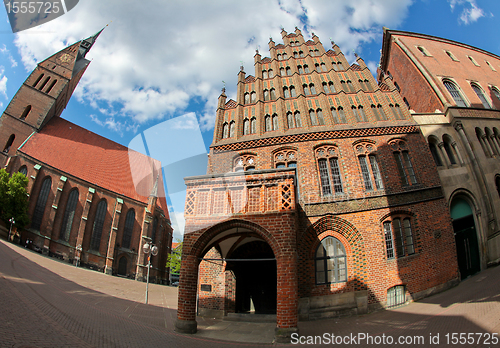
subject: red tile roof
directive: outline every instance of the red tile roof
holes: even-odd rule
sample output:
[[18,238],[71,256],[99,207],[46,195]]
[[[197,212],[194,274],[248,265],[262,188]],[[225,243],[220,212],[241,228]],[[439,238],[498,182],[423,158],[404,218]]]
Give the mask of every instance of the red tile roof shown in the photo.
[[[160,162],[98,135],[59,117],[54,117],[43,128],[39,133],[35,133],[18,151],[62,172],[88,182],[92,185],[99,187],[147,204],[149,195],[152,191],[157,177],[158,177],[158,192],[160,196],[164,196],[164,189]],[[169,218],[167,206],[165,197],[158,197],[157,204],[164,212],[166,217]]]

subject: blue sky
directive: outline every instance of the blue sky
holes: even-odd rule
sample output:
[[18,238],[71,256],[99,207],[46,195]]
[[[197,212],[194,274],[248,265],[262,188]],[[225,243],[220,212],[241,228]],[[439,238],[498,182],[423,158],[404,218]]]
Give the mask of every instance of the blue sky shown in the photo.
[[84,0],[66,14],[40,26],[13,34],[5,10],[0,10],[0,109],[4,109],[25,79],[37,63],[70,44],[92,35],[109,24],[87,56],[92,62],[62,117],[121,144],[149,153],[161,161],[169,175],[165,179],[170,191],[168,195],[176,237],[181,237],[183,229],[183,192],[179,188],[182,176],[204,174],[206,166],[205,148],[211,144],[217,99],[225,80],[228,97],[235,98],[237,75],[242,62],[247,74],[253,74],[253,55],[258,48],[263,57],[268,55],[269,36],[277,43],[281,42],[280,27],[291,33],[298,26],[308,40],[314,31],[327,49],[331,38],[339,45],[350,61],[354,61],[353,51],[357,52],[374,72],[379,60],[382,41],[382,27],[427,34],[463,42],[500,55],[500,41],[497,37],[500,21],[500,0],[254,0],[250,1],[220,0],[208,2],[204,0],[174,1],[151,0],[144,2],[129,0]]

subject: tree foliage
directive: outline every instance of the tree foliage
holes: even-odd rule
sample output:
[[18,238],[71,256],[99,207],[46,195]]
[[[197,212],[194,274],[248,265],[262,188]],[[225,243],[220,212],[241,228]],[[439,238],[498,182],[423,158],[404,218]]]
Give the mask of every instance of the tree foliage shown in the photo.
[[29,224],[30,220],[28,214],[28,197],[26,189],[28,183],[28,179],[23,173],[14,173],[11,177],[5,169],[0,169],[0,219],[5,222],[5,224],[9,226],[10,224],[9,219],[14,218],[16,227],[23,227]]
[[170,268],[171,275],[172,274],[179,274],[181,265],[181,259],[183,242],[179,242],[178,246],[174,249],[172,251],[168,256],[166,267]]

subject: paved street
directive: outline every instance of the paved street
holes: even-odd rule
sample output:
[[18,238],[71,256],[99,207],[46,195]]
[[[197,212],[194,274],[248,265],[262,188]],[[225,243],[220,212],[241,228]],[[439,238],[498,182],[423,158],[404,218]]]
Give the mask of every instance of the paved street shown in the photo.
[[[174,333],[177,299],[177,288],[150,284],[149,305],[144,305],[145,284],[84,269],[78,268],[41,255],[4,241],[0,241],[0,347],[208,347],[255,346],[272,343],[274,324],[230,322],[198,318],[199,333],[191,336]],[[384,337],[391,336],[396,344],[400,336],[407,342],[402,346],[437,347],[453,346],[454,333],[476,333],[474,337],[468,336],[469,342],[462,346],[457,335],[457,345],[465,347],[500,347],[490,335],[489,344],[484,340],[492,333],[500,333],[500,267],[494,267],[464,281],[457,287],[419,302],[389,311],[383,311],[355,317],[298,323],[301,336],[295,341],[307,342],[309,336],[321,336],[324,340],[315,342],[329,344],[333,334],[344,339],[345,346],[373,346]],[[365,335],[370,335],[373,342],[368,338],[360,340]]]

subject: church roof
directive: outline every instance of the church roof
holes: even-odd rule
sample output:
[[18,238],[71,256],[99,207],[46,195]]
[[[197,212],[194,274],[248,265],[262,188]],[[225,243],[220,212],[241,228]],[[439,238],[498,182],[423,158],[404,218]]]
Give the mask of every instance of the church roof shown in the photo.
[[[63,173],[80,179],[98,187],[111,191],[115,193],[141,202],[147,205],[149,195],[153,192],[156,179],[159,178],[158,185],[158,192],[165,192],[161,173],[158,177],[161,166],[160,162],[96,134],[59,117],[55,117],[46,124],[42,130],[30,137],[18,151],[27,155],[41,163],[59,170]],[[169,218],[167,206],[165,197],[158,197],[157,204],[163,211],[166,217]]]

